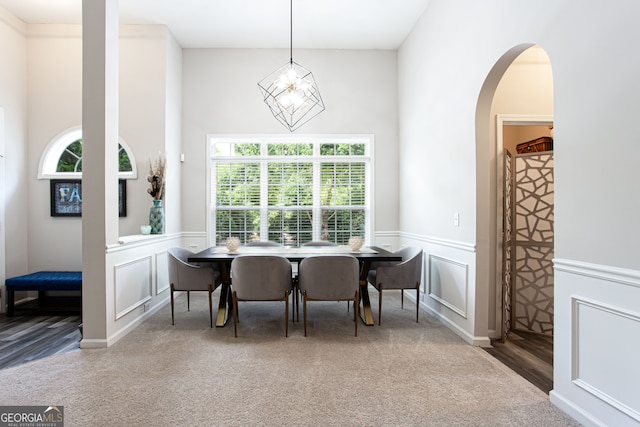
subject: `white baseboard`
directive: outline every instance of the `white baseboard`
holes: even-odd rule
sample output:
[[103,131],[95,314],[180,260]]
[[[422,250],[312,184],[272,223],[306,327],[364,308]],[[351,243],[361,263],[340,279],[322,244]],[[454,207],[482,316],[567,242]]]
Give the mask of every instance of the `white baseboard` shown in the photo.
[[[436,312],[429,307],[421,300],[420,305],[421,309],[437,319],[459,336],[466,342],[471,345],[483,347],[491,347],[491,341],[489,337],[478,337],[471,335],[447,318]],[[406,295],[411,301],[415,303],[416,299],[413,293],[407,293]]]
[[80,349],[87,349],[106,348],[112,346],[134,329],[170,302],[170,298],[168,296],[162,300],[152,308],[141,315],[119,330],[107,339],[87,339],[83,338],[80,343]]
[[562,411],[573,418],[584,426],[606,426],[607,424],[600,421],[573,404],[572,402],[566,399],[554,390],[551,390],[549,394],[550,402],[560,409]]
[[108,343],[106,339],[87,339],[83,338],[80,342],[80,348],[83,349],[91,349],[106,348],[108,347]]

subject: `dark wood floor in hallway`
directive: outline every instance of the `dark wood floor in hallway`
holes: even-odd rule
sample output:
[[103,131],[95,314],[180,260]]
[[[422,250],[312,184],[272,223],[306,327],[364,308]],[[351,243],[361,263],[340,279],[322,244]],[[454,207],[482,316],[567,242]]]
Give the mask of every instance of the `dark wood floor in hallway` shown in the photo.
[[76,314],[54,314],[16,313],[14,317],[9,317],[4,314],[0,315],[0,370],[60,353],[79,349],[79,343],[81,336],[79,328],[81,317]]
[[493,348],[486,348],[485,350],[506,365],[543,391],[548,394],[553,388],[553,337],[524,331],[510,331],[509,337],[505,343],[498,341],[492,341]]

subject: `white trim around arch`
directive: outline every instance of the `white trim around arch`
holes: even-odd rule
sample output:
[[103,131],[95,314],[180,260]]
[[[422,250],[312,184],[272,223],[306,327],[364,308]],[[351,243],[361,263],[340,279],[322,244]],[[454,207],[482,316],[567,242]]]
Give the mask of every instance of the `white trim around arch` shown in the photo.
[[[70,144],[78,139],[82,138],[82,130],[81,126],[75,126],[64,131],[54,137],[47,145],[43,151],[39,164],[37,179],[59,179],[63,178],[72,179],[81,179],[83,173],[79,172],[56,172],[57,165],[61,155]],[[137,168],[135,158],[131,149],[124,139],[119,138],[119,143],[128,154],[132,168],[131,172],[119,172],[119,179],[137,179]]]

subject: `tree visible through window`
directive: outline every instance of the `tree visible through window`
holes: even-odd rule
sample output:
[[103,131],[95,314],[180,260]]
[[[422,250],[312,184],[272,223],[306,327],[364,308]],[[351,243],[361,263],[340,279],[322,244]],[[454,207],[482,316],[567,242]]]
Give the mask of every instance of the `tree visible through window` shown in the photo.
[[[74,141],[65,148],[57,163],[56,172],[82,172],[82,140],[81,138]],[[121,144],[118,145],[119,167],[119,172],[131,172],[132,168],[128,153]]]
[[211,139],[211,204],[212,243],[222,243],[227,237],[236,236],[243,242],[254,240],[271,240],[287,245],[297,246],[311,240],[328,240],[345,245],[351,236],[367,237],[369,218],[369,176],[370,158],[368,154],[369,139],[361,137],[288,140],[266,139]]
[[[51,140],[42,154],[38,172],[38,179],[58,179],[62,178],[75,179],[81,179],[83,168],[83,141],[82,128],[77,126],[66,130]],[[133,179],[137,178],[137,171],[135,158],[131,149],[124,139],[118,138],[118,152],[119,164],[118,177],[121,179]]]

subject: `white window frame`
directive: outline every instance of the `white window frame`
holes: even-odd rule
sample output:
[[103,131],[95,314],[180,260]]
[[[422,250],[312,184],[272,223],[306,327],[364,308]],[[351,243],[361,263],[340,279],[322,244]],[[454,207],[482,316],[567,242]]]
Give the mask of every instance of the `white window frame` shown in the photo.
[[[353,144],[360,143],[365,145],[365,155],[358,158],[365,162],[365,241],[365,245],[369,245],[373,236],[374,213],[372,207],[374,203],[374,136],[369,134],[354,134],[336,135],[332,134],[304,135],[280,134],[275,135],[209,134],[207,138],[206,204],[207,208],[207,220],[206,229],[208,244],[216,247],[215,234],[216,202],[213,191],[216,185],[216,175],[215,162],[233,159],[237,161],[237,157],[224,157],[216,156],[215,144],[220,143],[260,143],[262,147],[262,155],[254,160],[265,160],[276,161],[284,159],[289,161],[298,159],[314,163],[314,170],[320,168],[321,161],[330,158],[320,156],[319,147],[321,143],[336,144],[346,143]],[[313,143],[314,155],[310,157],[297,158],[290,156],[280,157],[266,155],[266,145],[270,143],[295,143]],[[314,202],[312,207],[314,211],[313,240],[319,240],[320,228],[318,222],[321,216],[316,213],[321,209],[319,202],[320,192],[320,179],[314,179],[313,186]],[[336,162],[354,160],[349,156],[330,156],[331,161]],[[261,223],[261,240],[266,240],[266,225]],[[260,209],[268,209],[266,198],[261,195],[261,204]],[[267,193],[267,182],[261,182],[261,193]],[[320,175],[314,172],[314,176]]]
[[[40,160],[38,171],[38,179],[82,179],[82,172],[57,172],[57,166],[61,156],[69,145],[82,137],[82,129],[79,125],[64,131],[52,139],[44,150]],[[118,172],[119,179],[137,179],[137,169],[136,162],[131,149],[127,143],[121,138],[119,138],[119,143],[126,152],[129,158],[133,170],[126,172]]]

